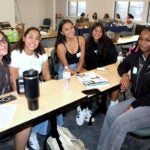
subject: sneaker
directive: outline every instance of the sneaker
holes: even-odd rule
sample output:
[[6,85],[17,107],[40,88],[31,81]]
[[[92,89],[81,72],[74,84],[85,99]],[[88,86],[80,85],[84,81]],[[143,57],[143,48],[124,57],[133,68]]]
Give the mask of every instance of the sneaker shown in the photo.
[[[84,121],[89,122],[90,119],[92,114],[92,111],[87,108],[82,110],[81,109],[80,105],[79,107],[78,105],[77,110],[78,115],[76,117],[76,121],[77,125],[81,126],[82,125],[84,124]],[[93,118],[92,117],[91,122],[94,122],[96,120]]]
[[91,118],[92,114],[92,111],[87,108],[86,109],[86,114],[85,121],[88,122],[90,121],[90,117],[91,119],[91,122],[95,122],[95,119],[93,117]]
[[76,123],[78,126],[82,126],[84,123],[84,121],[86,117],[86,109],[82,109],[84,110],[78,111],[78,113],[76,117]]
[[34,150],[40,150],[40,147],[38,142],[37,135],[36,133],[31,133],[30,137],[29,138],[29,146]]

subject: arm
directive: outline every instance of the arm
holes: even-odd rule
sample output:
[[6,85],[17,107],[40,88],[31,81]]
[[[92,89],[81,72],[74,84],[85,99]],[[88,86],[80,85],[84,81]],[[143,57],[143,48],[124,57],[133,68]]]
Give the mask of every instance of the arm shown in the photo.
[[50,72],[49,69],[49,65],[48,60],[44,62],[42,66],[42,74],[44,78],[45,81],[51,80]]
[[19,73],[18,68],[12,67],[10,66],[9,68],[12,81],[12,84],[13,90],[16,90],[16,80],[19,76]]
[[81,55],[79,61],[76,71],[76,73],[79,72],[83,72],[86,70],[83,68],[85,53],[85,39],[83,37],[79,36],[79,42],[81,51]]

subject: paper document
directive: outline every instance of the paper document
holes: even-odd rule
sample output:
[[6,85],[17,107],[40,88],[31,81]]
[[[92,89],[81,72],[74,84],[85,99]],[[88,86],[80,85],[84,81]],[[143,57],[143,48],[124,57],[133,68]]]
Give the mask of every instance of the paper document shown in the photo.
[[101,76],[93,72],[85,72],[87,73],[78,74],[77,77],[87,88],[98,88],[104,86],[108,86],[109,84],[108,80]]
[[16,105],[12,104],[6,105],[8,104],[3,104],[1,105],[0,106],[0,128],[5,128],[10,124],[12,120],[16,109]]

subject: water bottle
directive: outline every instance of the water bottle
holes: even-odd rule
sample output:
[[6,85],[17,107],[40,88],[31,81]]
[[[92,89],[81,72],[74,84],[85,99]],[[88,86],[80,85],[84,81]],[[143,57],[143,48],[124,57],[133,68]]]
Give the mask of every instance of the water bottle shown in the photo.
[[70,87],[70,78],[71,76],[68,66],[65,66],[64,69],[63,73],[64,85],[64,89],[69,89]]

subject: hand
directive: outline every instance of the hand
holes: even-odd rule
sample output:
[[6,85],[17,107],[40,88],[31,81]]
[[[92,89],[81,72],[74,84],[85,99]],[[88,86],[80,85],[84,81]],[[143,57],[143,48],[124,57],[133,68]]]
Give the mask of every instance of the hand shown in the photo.
[[131,105],[126,111],[126,112],[134,109]]
[[129,88],[130,80],[128,75],[124,75],[121,80],[120,83],[121,83],[121,87],[119,88],[121,88],[121,92],[123,92]]

